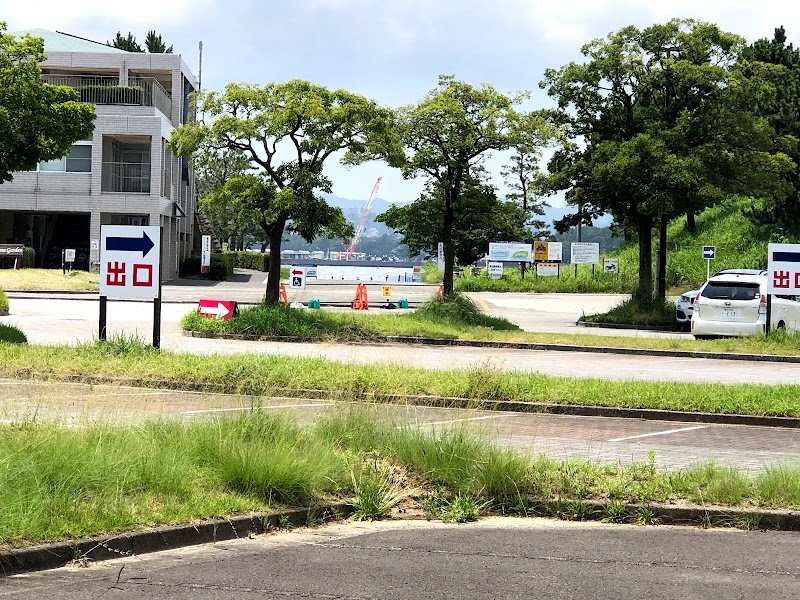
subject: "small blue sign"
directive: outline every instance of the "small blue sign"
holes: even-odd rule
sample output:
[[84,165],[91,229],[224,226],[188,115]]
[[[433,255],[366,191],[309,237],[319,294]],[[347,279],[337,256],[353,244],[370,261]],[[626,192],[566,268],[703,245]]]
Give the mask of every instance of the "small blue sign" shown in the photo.
[[708,260],[715,259],[716,250],[715,246],[703,246],[703,258]]

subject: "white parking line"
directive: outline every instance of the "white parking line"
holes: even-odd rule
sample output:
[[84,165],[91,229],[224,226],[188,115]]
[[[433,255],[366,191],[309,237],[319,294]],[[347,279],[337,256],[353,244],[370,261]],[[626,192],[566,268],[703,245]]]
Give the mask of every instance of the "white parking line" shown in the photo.
[[429,422],[420,423],[420,425],[441,425],[462,422],[475,421],[491,419],[507,418],[512,417],[517,415],[507,415],[492,415],[476,417],[465,418],[448,420],[441,421]]
[[637,435],[607,440],[610,442],[618,442],[649,437],[663,435],[707,428],[709,425],[704,425],[700,426],[695,426],[676,429],[657,432]]
[[317,407],[334,406],[336,403],[308,403],[304,404],[269,405],[266,406],[245,407],[214,409],[196,410],[183,412],[182,414],[187,415],[224,412],[239,411],[251,410],[268,409],[298,408],[307,407]]

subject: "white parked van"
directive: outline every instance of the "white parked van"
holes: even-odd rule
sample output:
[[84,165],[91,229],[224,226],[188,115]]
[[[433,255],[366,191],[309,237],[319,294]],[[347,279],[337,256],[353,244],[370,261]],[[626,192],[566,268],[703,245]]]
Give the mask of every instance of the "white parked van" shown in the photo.
[[[731,270],[720,271],[708,280],[695,298],[693,313],[691,319],[691,332],[697,338],[723,336],[736,336],[759,335],[764,333],[766,324],[767,302],[766,290],[768,282],[767,271],[751,270]],[[800,331],[800,297],[773,295],[771,303],[771,328],[785,329],[789,331]]]

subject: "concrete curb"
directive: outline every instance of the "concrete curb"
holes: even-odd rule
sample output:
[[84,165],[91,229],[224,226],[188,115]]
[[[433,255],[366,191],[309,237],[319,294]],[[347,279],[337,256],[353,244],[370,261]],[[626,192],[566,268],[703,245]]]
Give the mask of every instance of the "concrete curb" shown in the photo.
[[[453,339],[425,338],[405,336],[389,336],[382,340],[344,341],[336,343],[355,345],[377,345],[393,343],[435,346],[470,347],[572,352],[645,356],[659,356],[669,358],[691,358],[755,362],[800,363],[800,356],[720,353],[710,352],[631,348],[627,347],[583,346],[564,344],[488,341]],[[251,341],[268,341],[294,343],[331,342],[317,337],[261,336],[242,334],[223,334],[215,332],[203,332],[184,329],[183,335],[189,337]]]
[[294,527],[314,522],[345,518],[353,513],[353,508],[346,504],[334,504],[329,506],[306,508],[274,513],[257,513],[167,527],[160,527],[138,532],[123,533],[117,536],[107,536],[48,544],[0,552],[0,577],[18,573],[61,567],[73,560],[86,560],[95,561],[134,555],[244,537],[251,533],[258,534],[280,527],[279,522],[285,520]]
[[625,324],[602,323],[588,322],[579,320],[574,324],[578,327],[609,329],[621,329],[626,330],[649,331],[674,332],[679,332],[680,328],[677,326],[641,326]]
[[[800,512],[796,511],[753,508],[729,508],[716,506],[653,504],[623,503],[624,512],[619,519],[610,521],[617,523],[635,523],[641,521],[641,524],[660,525],[741,528],[748,529],[791,531],[800,531]],[[580,501],[555,502],[533,502],[529,508],[529,512],[542,517],[570,518],[570,506]],[[607,510],[611,504],[604,501],[586,500],[581,503],[591,510],[591,514],[582,518],[572,520],[597,521],[608,517]],[[651,523],[644,522],[643,514],[653,519]]]

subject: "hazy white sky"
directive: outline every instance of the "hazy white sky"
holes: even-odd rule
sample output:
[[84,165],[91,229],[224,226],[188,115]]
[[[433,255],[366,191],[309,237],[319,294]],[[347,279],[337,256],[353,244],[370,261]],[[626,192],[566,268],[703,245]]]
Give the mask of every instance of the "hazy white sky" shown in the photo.
[[[447,73],[474,84],[488,82],[504,93],[533,90],[530,108],[547,105],[548,99],[538,85],[545,69],[580,59],[579,49],[584,43],[630,24],[642,27],[677,17],[710,21],[751,41],[772,35],[775,27],[784,25],[790,42],[800,43],[800,5],[784,1],[705,0],[660,2],[637,0],[251,0],[140,0],[132,3],[105,0],[0,0],[0,20],[5,20],[10,31],[39,27],[62,31],[103,42],[130,31],[142,42],[148,30],[155,28],[196,73],[198,62],[198,42],[202,39],[204,48],[202,81],[204,89],[220,89],[229,81],[260,83],[302,78],[331,87],[339,87],[363,94],[391,107],[415,102],[436,85],[438,74]],[[420,181],[404,182],[399,172],[379,163],[345,169],[332,165],[326,171],[334,179],[334,193],[342,197],[367,199],[377,176],[383,176],[380,196],[390,201],[413,201],[421,189]]]

